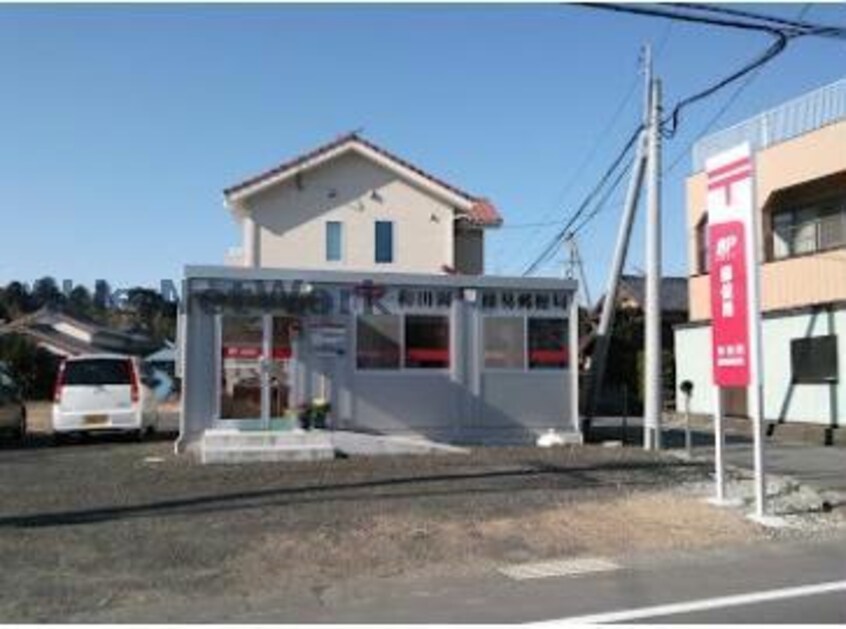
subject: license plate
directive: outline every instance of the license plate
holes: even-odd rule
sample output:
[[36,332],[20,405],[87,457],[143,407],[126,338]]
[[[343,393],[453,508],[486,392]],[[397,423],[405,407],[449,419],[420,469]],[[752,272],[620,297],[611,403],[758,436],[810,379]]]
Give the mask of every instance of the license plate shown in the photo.
[[88,426],[95,425],[102,425],[108,423],[108,416],[101,414],[94,414],[90,415],[84,415],[84,424]]

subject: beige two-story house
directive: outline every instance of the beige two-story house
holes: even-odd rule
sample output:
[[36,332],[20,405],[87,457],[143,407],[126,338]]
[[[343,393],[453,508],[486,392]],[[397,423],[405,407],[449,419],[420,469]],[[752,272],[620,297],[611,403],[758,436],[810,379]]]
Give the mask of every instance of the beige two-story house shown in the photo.
[[[773,108],[739,124],[701,139],[694,147],[694,171],[686,181],[689,266],[688,290],[690,322],[676,328],[677,381],[689,380],[694,383],[693,409],[708,414],[712,408],[711,365],[701,357],[710,355],[710,282],[708,260],[705,159],[741,142],[749,142],[754,152],[754,179],[760,239],[758,251],[761,297],[764,405],[765,418],[772,421],[799,421],[841,426],[846,419],[846,384],[843,370],[846,363],[846,78]],[[747,390],[729,390],[726,401],[730,414],[747,414]]]
[[224,190],[225,203],[240,226],[242,244],[227,255],[227,265],[255,268],[338,269],[352,271],[445,274],[482,274],[484,270],[484,229],[499,226],[503,221],[493,204],[485,198],[468,193],[432,175],[353,132]]

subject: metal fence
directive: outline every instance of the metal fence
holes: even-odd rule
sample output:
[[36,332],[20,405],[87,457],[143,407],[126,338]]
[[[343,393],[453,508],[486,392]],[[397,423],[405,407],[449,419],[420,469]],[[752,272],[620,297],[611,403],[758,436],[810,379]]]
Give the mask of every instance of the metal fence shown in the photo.
[[693,173],[704,170],[706,160],[713,155],[745,141],[750,142],[753,152],[809,132],[842,119],[846,118],[846,77],[836,82],[813,91],[719,132],[703,137],[693,146]]

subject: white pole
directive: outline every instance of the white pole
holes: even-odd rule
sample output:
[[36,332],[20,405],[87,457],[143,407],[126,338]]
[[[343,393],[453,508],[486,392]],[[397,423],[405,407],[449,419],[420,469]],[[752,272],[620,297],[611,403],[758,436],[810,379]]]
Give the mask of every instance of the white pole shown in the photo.
[[646,245],[645,333],[644,406],[644,447],[649,450],[661,448],[662,375],[661,370],[661,314],[660,297],[661,275],[661,184],[660,180],[661,164],[660,130],[661,108],[661,85],[659,79],[653,79],[652,86],[648,147]]
[[571,423],[573,430],[580,434],[581,426],[579,407],[579,325],[578,317],[579,313],[578,302],[576,298],[576,293],[574,290],[570,295],[569,322],[569,367],[570,409]]
[[686,455],[689,460],[692,459],[692,439],[690,417],[690,394],[686,392],[685,397],[685,443]]
[[715,450],[714,460],[715,468],[715,478],[716,492],[715,499],[718,504],[725,503],[725,485],[724,462],[724,442],[723,419],[723,400],[722,389],[718,386],[714,386],[713,389]]

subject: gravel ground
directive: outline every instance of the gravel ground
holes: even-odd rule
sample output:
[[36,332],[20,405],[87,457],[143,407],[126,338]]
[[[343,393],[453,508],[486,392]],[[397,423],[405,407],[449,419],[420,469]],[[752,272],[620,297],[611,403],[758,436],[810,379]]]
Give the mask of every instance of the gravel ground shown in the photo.
[[763,538],[759,529],[734,512],[712,509],[679,489],[705,482],[709,467],[633,449],[590,447],[477,449],[466,455],[361,458],[311,463],[200,466],[187,458],[173,456],[170,442],[137,443],[101,438],[63,447],[42,447],[36,439],[27,446],[0,448],[0,622],[81,620],[115,608],[145,609],[145,620],[165,618],[167,609],[196,601],[226,600],[236,607],[246,605],[257,592],[284,592],[284,596],[308,596],[354,579],[407,577],[417,572],[479,570],[501,563],[596,553],[618,554],[652,548],[693,548],[717,544],[744,543]]

